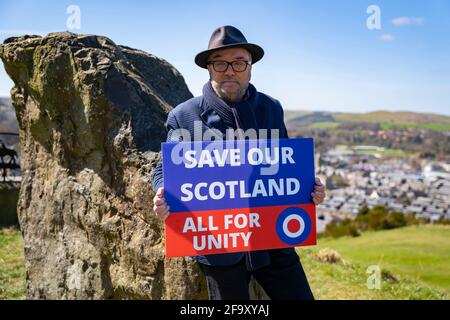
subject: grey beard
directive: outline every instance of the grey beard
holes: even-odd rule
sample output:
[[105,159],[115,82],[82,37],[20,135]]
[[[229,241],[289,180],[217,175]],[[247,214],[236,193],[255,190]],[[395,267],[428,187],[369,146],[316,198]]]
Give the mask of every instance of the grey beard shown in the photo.
[[245,95],[246,92],[248,88],[248,86],[243,90],[235,97],[230,97],[220,91],[220,88],[216,88],[216,87],[212,81],[211,83],[214,90],[217,95],[218,96],[225,101],[231,103],[237,103],[241,101]]

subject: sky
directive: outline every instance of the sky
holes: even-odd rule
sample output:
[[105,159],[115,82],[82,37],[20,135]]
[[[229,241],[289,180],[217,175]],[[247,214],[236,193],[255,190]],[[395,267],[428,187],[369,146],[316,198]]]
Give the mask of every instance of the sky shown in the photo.
[[[29,34],[45,35],[50,32],[63,31],[107,36],[116,43],[147,51],[167,60],[181,72],[193,95],[200,95],[203,84],[208,80],[208,72],[195,65],[194,58],[197,53],[206,49],[212,32],[219,26],[232,25],[240,29],[249,41],[264,47],[265,57],[253,66],[251,81],[258,90],[278,99],[286,110],[299,110],[345,112],[368,112],[378,110],[423,112],[450,115],[450,0],[341,0],[278,0],[218,1],[214,0],[86,1],[41,0],[37,1],[0,0],[0,43],[10,36]],[[0,64],[0,96],[7,96],[13,84]]]

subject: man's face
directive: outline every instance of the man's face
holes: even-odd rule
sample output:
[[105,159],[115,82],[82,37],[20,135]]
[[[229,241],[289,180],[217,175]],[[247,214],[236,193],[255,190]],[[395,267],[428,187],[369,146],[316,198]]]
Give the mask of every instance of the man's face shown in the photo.
[[[230,64],[225,72],[218,72],[214,70],[212,64],[208,64],[208,69],[210,76],[211,83],[216,93],[223,99],[232,102],[239,102],[244,95],[248,87],[251,76],[251,65],[247,65],[246,70],[241,72],[235,72]],[[250,52],[242,48],[230,48],[228,49],[219,50],[211,54],[208,61],[225,61],[230,62],[238,60],[251,61],[251,56]]]

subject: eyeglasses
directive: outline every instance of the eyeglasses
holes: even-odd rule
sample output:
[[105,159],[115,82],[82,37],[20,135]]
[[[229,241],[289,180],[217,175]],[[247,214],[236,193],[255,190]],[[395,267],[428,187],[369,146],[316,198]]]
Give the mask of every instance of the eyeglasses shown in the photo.
[[216,72],[223,72],[227,71],[230,64],[234,72],[242,72],[246,70],[248,65],[251,65],[251,61],[240,60],[236,60],[236,61],[229,62],[225,61],[210,61],[207,63],[208,65],[212,64],[213,68]]

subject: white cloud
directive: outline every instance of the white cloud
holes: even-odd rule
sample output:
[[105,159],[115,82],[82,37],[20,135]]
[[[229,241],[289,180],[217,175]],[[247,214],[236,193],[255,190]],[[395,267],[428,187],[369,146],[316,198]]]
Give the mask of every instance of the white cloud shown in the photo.
[[422,17],[398,17],[393,19],[392,18],[391,22],[393,25],[398,27],[412,25],[416,25],[420,26],[424,24],[425,19]]
[[393,35],[389,34],[382,34],[384,35],[380,36],[379,40],[384,41],[394,41],[395,39],[395,37]]

